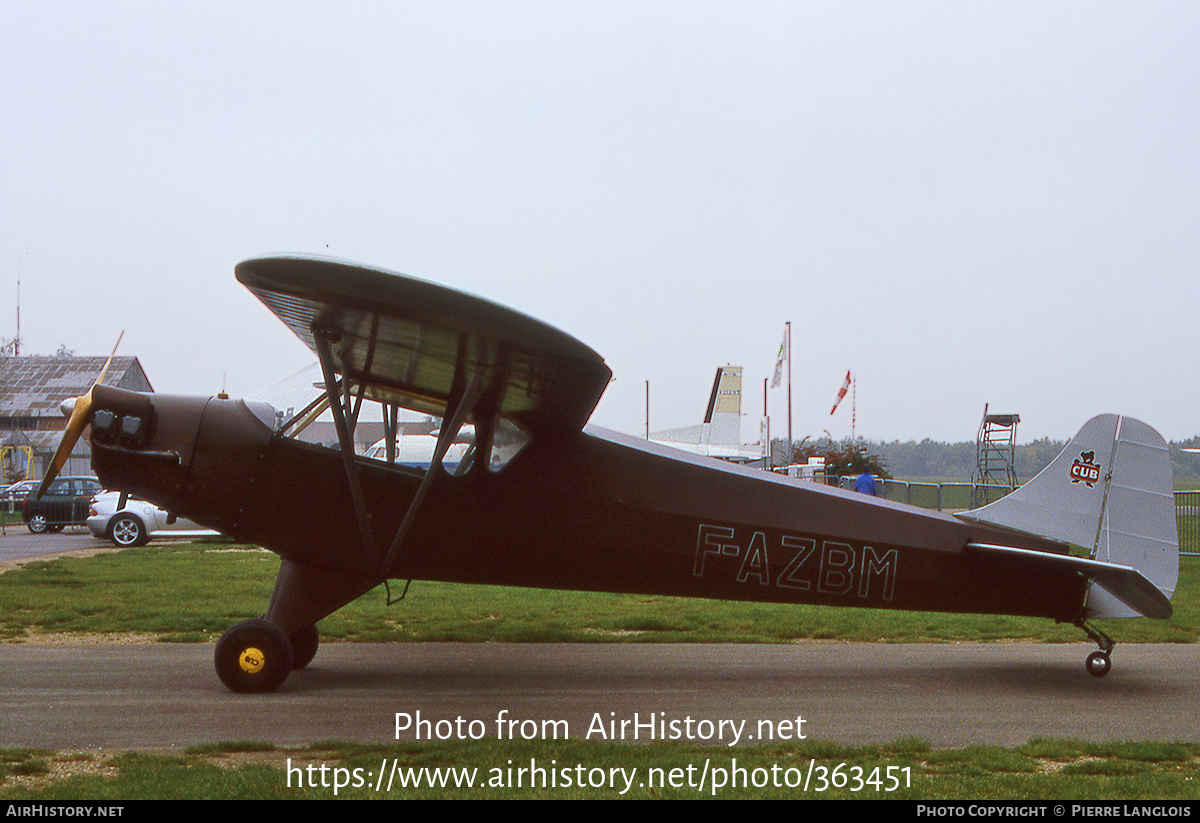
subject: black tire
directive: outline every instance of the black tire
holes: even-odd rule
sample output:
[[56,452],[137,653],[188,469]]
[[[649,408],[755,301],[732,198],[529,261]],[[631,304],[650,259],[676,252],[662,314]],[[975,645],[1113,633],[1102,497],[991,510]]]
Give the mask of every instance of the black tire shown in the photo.
[[1102,651],[1096,651],[1089,655],[1085,662],[1085,666],[1089,674],[1095,677],[1104,677],[1111,669],[1111,661],[1108,655]]
[[129,513],[122,513],[113,518],[110,522],[108,529],[108,536],[111,541],[118,546],[124,548],[141,546],[149,542],[149,536],[146,527],[138,517]]
[[275,691],[292,671],[293,659],[291,646],[287,636],[277,625],[261,619],[239,622],[225,632],[216,646],[214,661],[217,674],[230,691],[246,693],[260,693]]
[[289,639],[293,654],[293,661],[292,666],[293,670],[303,669],[312,661],[318,651],[319,643],[319,635],[315,625],[311,625],[290,635]]
[[47,526],[47,532],[52,533],[58,533],[63,531],[65,527],[65,524],[53,524]]
[[43,534],[47,532],[49,527],[45,514],[34,514],[27,520],[27,527],[30,532],[34,534]]

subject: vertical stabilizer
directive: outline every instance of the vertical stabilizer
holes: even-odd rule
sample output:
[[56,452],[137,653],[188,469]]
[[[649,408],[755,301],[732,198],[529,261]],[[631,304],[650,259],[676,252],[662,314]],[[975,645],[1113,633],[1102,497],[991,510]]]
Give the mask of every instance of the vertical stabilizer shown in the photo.
[[[1067,542],[1088,549],[1095,560],[1135,568],[1169,598],[1176,587],[1178,574],[1178,547],[1171,464],[1166,443],[1156,430],[1136,419],[1115,415],[1102,415],[1091,419],[1053,462],[1028,483],[995,503],[961,514],[965,517]],[[1092,582],[1086,608],[1089,617],[1125,617],[1139,614],[1108,593],[1099,582]]]
[[737,366],[718,367],[704,422],[708,428],[708,436],[706,440],[709,444],[728,445],[738,445],[740,441],[742,367]]
[[742,445],[740,441],[742,367],[728,365],[717,369],[702,424],[649,433],[648,440],[693,453],[738,462],[754,461],[762,457],[762,444]]

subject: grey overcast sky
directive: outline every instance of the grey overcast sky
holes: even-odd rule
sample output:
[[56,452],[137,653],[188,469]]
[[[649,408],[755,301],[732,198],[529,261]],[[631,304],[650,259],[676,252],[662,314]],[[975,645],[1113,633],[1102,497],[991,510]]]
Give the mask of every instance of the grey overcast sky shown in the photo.
[[[640,434],[648,379],[653,429],[699,423],[717,365],[745,366],[744,440],[757,439],[763,380],[771,372],[786,320],[793,323],[794,436],[851,433],[850,401],[828,414],[847,368],[857,374],[857,434],[872,439],[973,439],[983,407],[1021,413],[1020,439],[1069,437],[1094,413],[1115,411],[1143,418],[1172,440],[1200,434],[1200,390],[1194,356],[1200,292],[1200,2],[802,2],[622,2],[259,2],[0,1],[0,337],[13,337],[18,276],[24,353],[106,354],[123,328],[122,354],[137,355],[159,392],[250,394],[313,361],[309,352],[232,277],[238,260],[273,252],[320,253],[401,271],[484,296],[560,327],[600,352],[616,375],[592,422]],[[787,431],[784,394],[772,391],[772,434]]]

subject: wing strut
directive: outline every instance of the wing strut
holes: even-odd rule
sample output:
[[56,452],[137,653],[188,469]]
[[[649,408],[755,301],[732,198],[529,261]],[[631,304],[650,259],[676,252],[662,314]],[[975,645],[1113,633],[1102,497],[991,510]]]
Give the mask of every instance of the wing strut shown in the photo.
[[355,456],[353,438],[339,394],[339,385],[348,387],[348,379],[338,380],[333,360],[332,341],[328,333],[314,328],[313,335],[325,382],[326,392],[338,436],[343,463],[358,523],[365,556],[377,567],[381,567],[381,560],[375,543],[369,515],[365,502]]
[[444,457],[456,434],[472,411],[484,389],[484,383],[479,372],[474,371],[448,423],[444,420],[430,465],[410,505],[389,549],[381,570],[385,576],[394,561],[437,472],[440,468]]
[[[466,341],[460,341],[459,369],[453,383],[462,387],[457,398],[452,396],[446,408],[454,412],[443,421],[435,451],[428,469],[385,556],[381,554],[372,529],[371,517],[366,505],[355,455],[353,433],[362,399],[362,388],[356,398],[349,391],[350,380],[344,363],[339,380],[333,345],[337,337],[321,329],[313,328],[313,335],[325,383],[326,403],[333,414],[345,471],[358,523],[364,554],[383,580],[399,554],[401,547],[457,433],[475,410],[485,392],[485,379],[481,371],[472,370],[468,379],[464,374],[466,358],[462,348]],[[394,462],[394,439],[397,423],[395,406],[385,407],[385,436],[389,446],[388,462]],[[481,433],[489,448],[491,434]]]
[[386,457],[388,464],[394,464],[396,460],[396,441],[398,426],[398,416],[399,408],[396,404],[383,403],[383,420],[385,441]]

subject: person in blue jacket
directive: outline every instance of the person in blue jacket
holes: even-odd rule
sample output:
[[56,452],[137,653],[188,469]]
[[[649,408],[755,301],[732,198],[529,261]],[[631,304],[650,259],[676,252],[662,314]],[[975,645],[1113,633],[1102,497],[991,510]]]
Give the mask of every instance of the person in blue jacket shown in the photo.
[[868,470],[864,470],[863,474],[858,477],[855,484],[855,491],[875,496],[877,496],[877,488],[874,478]]

